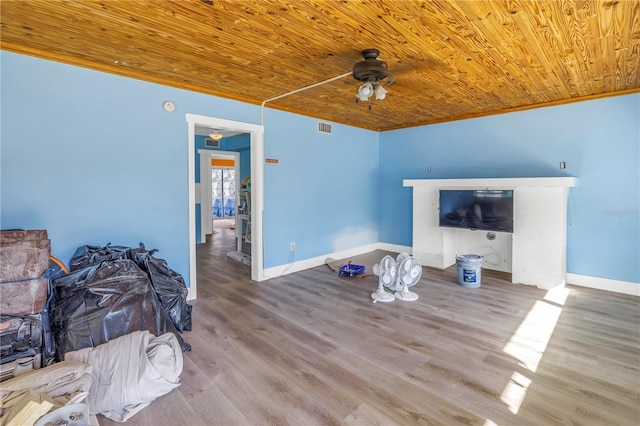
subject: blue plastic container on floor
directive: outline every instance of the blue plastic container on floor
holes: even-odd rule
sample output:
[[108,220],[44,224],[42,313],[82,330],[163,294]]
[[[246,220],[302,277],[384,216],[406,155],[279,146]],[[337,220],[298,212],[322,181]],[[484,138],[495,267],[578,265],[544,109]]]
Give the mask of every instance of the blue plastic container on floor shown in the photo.
[[357,275],[364,273],[365,269],[365,266],[352,264],[346,264],[339,269],[338,276],[340,277],[353,278]]

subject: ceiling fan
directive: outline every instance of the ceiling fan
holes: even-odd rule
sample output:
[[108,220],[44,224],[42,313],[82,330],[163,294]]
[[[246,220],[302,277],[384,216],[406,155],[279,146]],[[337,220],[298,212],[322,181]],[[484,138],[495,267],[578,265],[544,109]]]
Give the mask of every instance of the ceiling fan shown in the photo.
[[[385,83],[386,87],[394,84],[396,80],[392,73],[388,71],[388,66],[386,62],[378,59],[380,53],[378,49],[372,48],[361,51],[364,60],[359,62],[354,65],[352,74],[355,79],[364,83],[359,88],[356,97],[356,102],[361,101],[368,101],[373,94],[376,100],[381,100],[385,98],[387,91],[377,82],[388,79]],[[371,109],[371,103],[368,108]]]

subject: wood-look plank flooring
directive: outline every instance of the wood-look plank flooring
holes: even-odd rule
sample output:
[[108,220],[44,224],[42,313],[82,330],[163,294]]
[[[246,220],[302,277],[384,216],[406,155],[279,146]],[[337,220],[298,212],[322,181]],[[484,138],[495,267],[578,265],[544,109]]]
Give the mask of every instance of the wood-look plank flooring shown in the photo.
[[[249,268],[225,255],[234,248],[233,229],[218,229],[209,243],[198,246],[198,299],[193,302],[193,331],[183,334],[193,348],[185,357],[180,387],[150,404],[127,423],[145,425],[345,425],[366,424],[389,425],[429,424],[512,425],[640,425],[640,300],[636,297],[570,286],[563,290],[549,292],[529,286],[513,285],[506,274],[482,270],[482,287],[469,290],[457,285],[455,266],[443,271],[425,267],[421,282],[412,289],[421,296],[417,302],[372,303],[369,294],[377,288],[377,276],[353,280],[338,278],[326,265],[259,283],[251,282]],[[117,424],[99,416],[102,425]]]

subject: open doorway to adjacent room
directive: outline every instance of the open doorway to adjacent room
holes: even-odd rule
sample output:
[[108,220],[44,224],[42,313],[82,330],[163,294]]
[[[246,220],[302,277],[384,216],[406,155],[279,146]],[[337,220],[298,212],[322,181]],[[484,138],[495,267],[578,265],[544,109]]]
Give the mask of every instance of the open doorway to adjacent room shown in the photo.
[[[214,217],[225,218],[230,216],[232,211],[235,218],[235,240],[249,242],[251,279],[255,281],[264,281],[262,234],[264,155],[263,126],[252,124],[190,114],[186,114],[188,127],[189,187],[189,299],[195,299],[197,295],[197,283],[196,242],[206,241],[207,232],[212,234]],[[211,161],[217,157],[222,160],[234,159],[233,175],[226,173],[227,193],[224,201],[225,171],[230,169],[222,167],[221,183],[223,187],[220,196],[220,212],[216,210],[213,182],[216,178],[216,168]],[[230,140],[235,136],[243,136],[248,142],[247,152],[242,155],[239,149],[232,151],[230,145],[221,144],[216,147],[204,146],[203,142],[211,133],[225,133]],[[228,192],[233,179],[233,197]],[[207,151],[201,156],[201,151]],[[239,169],[234,166],[239,163]]]
[[200,200],[199,207],[199,220],[196,226],[196,242],[199,244],[212,243],[214,234],[221,234],[220,229],[235,229],[238,201],[238,193],[242,176],[250,176],[250,150],[248,133],[231,136],[237,141],[231,141],[225,145],[239,147],[237,151],[230,151],[214,149],[198,149],[199,163]]
[[[212,206],[211,204],[213,234],[216,228],[228,228],[235,229],[236,205],[236,174],[234,166],[234,160],[212,158],[211,176],[212,182],[211,188],[212,194]],[[230,166],[225,163],[231,163]]]

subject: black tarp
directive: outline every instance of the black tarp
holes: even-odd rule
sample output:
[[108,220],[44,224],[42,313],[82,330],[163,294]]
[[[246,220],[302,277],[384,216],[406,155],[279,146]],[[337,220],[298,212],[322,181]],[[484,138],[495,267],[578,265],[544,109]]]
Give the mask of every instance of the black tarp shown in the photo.
[[141,243],[140,248],[129,252],[132,259],[141,269],[147,273],[164,309],[171,319],[177,330],[181,332],[191,330],[191,316],[192,306],[186,303],[186,299],[188,291],[182,276],[168,266],[166,261],[153,256],[156,250],[147,251]]
[[133,248],[108,244],[104,246],[85,245],[78,248],[70,262],[70,270],[72,271],[101,263],[101,262],[128,259],[132,260],[147,274],[164,310],[171,319],[175,327],[179,332],[190,331],[192,322],[191,317],[192,307],[186,301],[188,290],[182,276],[168,266],[166,260],[154,257],[157,250],[147,250],[141,242],[138,248]]
[[66,352],[88,347],[93,347],[134,331],[147,330],[158,336],[170,331],[175,334],[184,352],[191,348],[184,340],[163,308],[147,274],[130,259],[117,259],[115,260],[103,260],[97,264],[78,269],[53,281],[54,294],[51,303],[52,328],[55,336],[58,356],[61,361]]
[[74,254],[69,264],[69,271],[73,272],[77,270],[86,268],[86,267],[99,264],[104,261],[110,261],[126,259],[130,259],[129,253],[132,248],[121,246],[115,246],[108,244],[104,246],[85,245],[78,248]]

